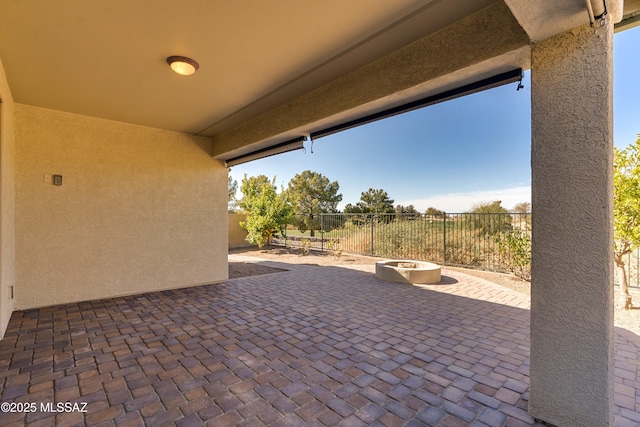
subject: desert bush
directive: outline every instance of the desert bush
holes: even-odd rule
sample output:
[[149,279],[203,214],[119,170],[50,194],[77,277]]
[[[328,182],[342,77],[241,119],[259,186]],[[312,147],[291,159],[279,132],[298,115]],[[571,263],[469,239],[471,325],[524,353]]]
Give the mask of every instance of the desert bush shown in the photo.
[[302,253],[303,256],[309,255],[311,247],[311,239],[307,238],[305,238],[300,241],[300,245]]
[[340,258],[342,254],[342,252],[340,240],[336,239],[330,239],[327,245],[327,248],[329,252],[336,260]]
[[500,252],[506,260],[509,270],[518,276],[526,280],[530,280],[531,246],[531,238],[528,232],[518,229],[508,232],[499,234],[495,238]]

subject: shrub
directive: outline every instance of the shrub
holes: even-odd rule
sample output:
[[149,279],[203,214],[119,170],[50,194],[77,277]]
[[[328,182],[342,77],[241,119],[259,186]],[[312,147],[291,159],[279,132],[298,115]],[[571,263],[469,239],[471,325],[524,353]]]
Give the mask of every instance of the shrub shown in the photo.
[[302,255],[306,256],[307,255],[310,253],[311,245],[311,239],[307,238],[305,238],[300,241],[301,243],[301,247]]
[[327,246],[329,252],[336,260],[340,258],[342,254],[342,250],[341,248],[340,241],[337,239],[330,239]]
[[289,202],[285,193],[276,193],[275,178],[270,182],[265,176],[247,178],[246,174],[243,180],[241,189],[244,195],[239,205],[248,213],[246,220],[239,225],[247,231],[247,235],[246,239],[249,243],[258,245],[261,248],[268,243],[272,235],[277,232],[282,233],[291,219],[293,208]]
[[496,236],[496,243],[500,252],[506,260],[510,271],[522,278],[526,280],[530,280],[531,246],[531,238],[528,232],[519,229],[515,229],[508,232],[500,234]]

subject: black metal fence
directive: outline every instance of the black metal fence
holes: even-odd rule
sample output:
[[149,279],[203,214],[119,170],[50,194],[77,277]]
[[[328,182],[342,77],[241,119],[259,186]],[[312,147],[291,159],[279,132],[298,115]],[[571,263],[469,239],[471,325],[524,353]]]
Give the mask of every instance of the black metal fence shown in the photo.
[[[640,249],[636,249],[631,253],[622,257],[625,263],[625,267],[627,274],[628,286],[631,288],[635,288],[640,289]],[[617,267],[615,270],[615,284],[620,284],[620,272]]]
[[272,244],[307,249],[330,251],[337,255],[344,252],[390,258],[424,260],[446,265],[471,267],[502,272],[513,272],[526,279],[530,276],[531,238],[531,213],[448,213],[436,216],[420,214],[318,214],[312,218],[296,216],[284,234],[272,237]]

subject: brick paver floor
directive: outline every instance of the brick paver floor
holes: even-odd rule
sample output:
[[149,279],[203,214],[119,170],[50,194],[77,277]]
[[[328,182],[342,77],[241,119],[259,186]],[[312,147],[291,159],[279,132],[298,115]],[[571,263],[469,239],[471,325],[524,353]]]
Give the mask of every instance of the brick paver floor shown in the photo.
[[[528,413],[529,319],[527,297],[462,273],[451,273],[438,285],[420,287],[382,282],[371,273],[371,265],[351,268],[295,266],[292,271],[235,279],[222,284],[38,309],[14,313],[0,348],[0,401],[32,412],[7,412],[0,414],[0,425],[76,425],[133,426],[140,425],[217,426],[503,426],[535,425]],[[616,424],[622,426],[640,424],[639,336],[618,329],[616,335]],[[68,403],[87,412],[52,412],[48,404]]]

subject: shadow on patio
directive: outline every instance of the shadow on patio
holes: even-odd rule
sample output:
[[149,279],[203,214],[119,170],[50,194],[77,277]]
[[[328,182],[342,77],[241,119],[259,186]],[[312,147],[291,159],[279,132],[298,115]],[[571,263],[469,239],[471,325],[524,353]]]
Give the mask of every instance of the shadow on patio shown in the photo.
[[[532,425],[536,423],[528,414],[529,320],[527,297],[462,273],[454,273],[444,284],[420,287],[383,282],[370,273],[372,266],[354,268],[295,266],[291,271],[234,279],[222,284],[53,307],[14,313],[4,340],[0,344],[1,402],[35,402],[34,413],[3,413],[0,425],[18,424],[37,425],[147,425],[283,426],[302,425],[335,426]],[[616,330],[616,425],[634,425],[640,421],[639,337],[624,330]],[[86,413],[43,413],[41,402],[87,402]]]

